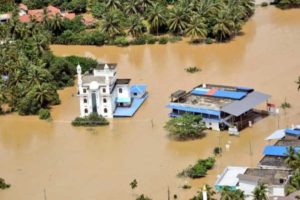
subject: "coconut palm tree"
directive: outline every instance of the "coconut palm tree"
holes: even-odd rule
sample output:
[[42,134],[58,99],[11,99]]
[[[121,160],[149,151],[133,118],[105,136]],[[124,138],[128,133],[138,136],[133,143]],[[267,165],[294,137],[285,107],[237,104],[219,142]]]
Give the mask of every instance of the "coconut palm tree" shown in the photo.
[[62,19],[60,15],[56,14],[50,21],[49,19],[49,24],[50,28],[53,33],[57,33],[61,31],[62,27]]
[[291,179],[290,179],[286,189],[287,189],[287,193],[289,194],[294,192],[298,190],[300,190],[300,168],[296,169]]
[[108,8],[110,10],[121,9],[122,7],[122,5],[120,1],[118,0],[106,0],[105,3],[106,8]]
[[185,32],[187,36],[191,37],[192,40],[198,39],[196,40],[203,39],[207,36],[207,27],[204,21],[204,19],[198,16],[194,16],[191,20],[189,24],[188,24],[186,29]]
[[290,168],[295,169],[299,168],[300,166],[300,152],[297,153],[295,149],[295,148],[290,146],[290,147],[287,148],[287,156],[285,160],[285,162]]
[[109,35],[110,37],[114,37],[116,35],[121,33],[122,32],[122,28],[121,21],[117,13],[115,12],[108,12],[103,18],[102,28],[102,32]]
[[215,22],[212,31],[215,37],[220,41],[224,41],[224,39],[227,39],[231,37],[233,28],[234,28],[234,23],[230,17],[228,10],[226,10],[220,12],[215,19]]
[[152,30],[156,30],[156,33],[158,36],[159,28],[162,26],[166,24],[166,13],[165,15],[166,8],[161,5],[160,3],[156,2],[157,3],[153,3],[152,6],[149,7],[149,10],[147,14],[147,19],[149,23]]
[[229,187],[224,187],[221,191],[221,195],[220,200],[233,200],[232,193],[232,192]]
[[263,183],[259,183],[255,188],[253,192],[252,191],[253,195],[253,200],[268,200],[267,191],[268,193],[267,188],[267,186]]
[[141,12],[143,12],[147,11],[147,10],[151,5],[152,7],[153,1],[151,0],[139,0],[140,4],[140,8]]
[[131,36],[136,38],[142,35],[143,34],[143,30],[145,27],[143,23],[142,18],[140,15],[134,15],[129,18],[129,23],[130,25],[128,29],[128,32]]
[[176,7],[172,9],[169,14],[169,18],[167,22],[168,24],[169,30],[170,30],[176,33],[183,34],[186,28],[187,28],[189,17],[189,13],[188,9],[181,7]]
[[125,12],[127,15],[138,14],[139,12],[140,5],[140,1],[138,0],[128,0],[130,1],[126,1],[124,4],[124,8]]

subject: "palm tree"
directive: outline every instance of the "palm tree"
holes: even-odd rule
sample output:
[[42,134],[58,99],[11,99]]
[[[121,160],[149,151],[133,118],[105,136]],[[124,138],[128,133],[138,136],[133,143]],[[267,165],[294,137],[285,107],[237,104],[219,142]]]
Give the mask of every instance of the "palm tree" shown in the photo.
[[265,184],[263,183],[259,183],[255,188],[253,192],[252,191],[253,195],[253,200],[268,200],[267,192],[267,188]]
[[120,1],[118,0],[106,0],[105,3],[106,8],[111,9],[109,10],[121,9],[122,7],[122,5]]
[[107,34],[111,37],[115,37],[114,36],[121,33],[122,31],[121,21],[117,13],[115,12],[108,12],[103,18],[102,28],[102,32],[106,33]]
[[224,187],[221,191],[221,196],[220,200],[233,200],[232,196],[232,192],[229,187]]
[[230,17],[230,16],[227,9],[226,11],[221,11],[218,15],[215,20],[215,25],[214,23],[213,29],[212,31],[215,36],[219,41],[223,41],[223,40],[228,38],[231,37],[232,31],[231,31],[234,27],[234,23]]
[[204,19],[198,16],[194,17],[193,17],[187,27],[186,31],[186,35],[192,38],[192,40],[199,39],[204,39],[207,35],[207,27],[205,23],[204,24]]
[[285,162],[290,168],[295,169],[298,167],[300,166],[298,165],[300,160],[300,156],[299,158],[300,152],[296,153],[296,151],[294,147],[290,146],[291,147],[287,147],[287,156],[285,160]]
[[300,168],[296,169],[292,177],[289,181],[288,185],[287,186],[287,194],[293,193],[294,192],[298,190],[300,190]]
[[143,30],[145,27],[142,20],[141,16],[138,15],[134,15],[130,17],[129,20],[130,25],[128,31],[129,34],[136,38],[142,35],[143,31]]
[[49,22],[50,28],[51,29],[53,33],[55,33],[59,32],[62,28],[62,19],[60,15],[56,14]]
[[151,0],[139,0],[140,4],[140,6],[141,12],[145,12],[151,5],[152,7],[153,1]]
[[37,85],[33,87],[34,88],[30,91],[29,95],[34,95],[34,99],[39,103],[41,107],[47,107],[47,105],[53,101],[53,98],[56,93],[55,89],[49,84],[47,83],[42,83],[41,85]]
[[176,33],[183,34],[188,24],[188,10],[182,7],[176,7],[172,9],[169,14],[169,18],[167,22],[168,24],[169,30],[171,30]]
[[150,24],[150,26],[152,30],[156,30],[157,35],[158,35],[159,29],[162,26],[166,24],[165,7],[163,7],[160,3],[156,2],[157,3],[153,3],[149,10],[147,14],[147,19]]
[[128,0],[130,1],[126,1],[124,4],[124,6],[125,8],[124,7],[125,12],[127,15],[138,14],[139,12],[140,1],[138,0]]

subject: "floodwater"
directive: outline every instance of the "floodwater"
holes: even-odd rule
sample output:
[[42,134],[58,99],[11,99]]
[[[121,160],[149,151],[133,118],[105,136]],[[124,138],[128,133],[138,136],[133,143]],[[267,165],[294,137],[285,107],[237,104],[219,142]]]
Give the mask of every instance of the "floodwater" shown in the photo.
[[[272,7],[258,8],[256,14],[244,27],[244,35],[237,37],[234,41],[224,44],[202,45],[190,45],[185,41],[174,44],[146,46],[132,46],[127,48],[82,46],[51,46],[56,55],[71,55],[92,56],[102,61],[118,63],[118,73],[120,78],[132,78],[132,83],[146,83],[151,96],[133,118],[114,119],[108,127],[92,128],[75,128],[70,125],[70,121],[79,115],[79,105],[75,86],[59,92],[63,103],[52,109],[53,122],[40,121],[36,116],[21,117],[14,114],[0,117],[0,176],[13,185],[9,189],[0,191],[0,200],[64,200],[68,199],[77,200],[130,200],[143,193],[157,200],[167,199],[167,191],[169,187],[171,195],[177,194],[179,199],[189,199],[203,183],[207,183],[213,185],[218,174],[222,172],[227,165],[255,166],[262,156],[263,145],[270,144],[263,139],[277,128],[300,122],[300,96],[295,81],[300,73],[300,10],[281,11]],[[208,83],[247,86],[272,95],[271,101],[279,106],[285,99],[293,105],[285,114],[281,112],[280,117],[271,116],[257,123],[253,127],[242,131],[241,136],[228,136],[227,132],[220,133],[209,131],[206,137],[199,140],[181,142],[169,140],[163,126],[168,119],[169,110],[165,107],[169,100],[170,93],[178,89],[189,89],[201,83]],[[231,147],[218,158],[215,168],[209,172],[206,178],[195,180],[176,178],[177,173],[200,158],[205,158],[211,155],[213,150],[220,143],[224,150],[227,143]],[[188,74],[183,69],[189,66],[199,66],[203,71],[193,74]],[[133,192],[128,184],[136,178],[139,186]],[[179,189],[186,182],[194,187],[189,190]]]

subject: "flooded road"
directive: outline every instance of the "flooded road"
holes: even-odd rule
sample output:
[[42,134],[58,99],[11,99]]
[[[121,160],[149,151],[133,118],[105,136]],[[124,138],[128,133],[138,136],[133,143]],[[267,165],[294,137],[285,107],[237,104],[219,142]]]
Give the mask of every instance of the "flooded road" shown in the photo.
[[[258,9],[255,15],[244,27],[244,35],[238,37],[233,41],[226,44],[200,45],[190,45],[184,41],[174,44],[146,46],[132,46],[127,48],[82,46],[52,46],[53,53],[60,56],[69,55],[92,56],[102,61],[118,63],[119,78],[132,78],[132,83],[147,83],[150,97],[133,118],[114,119],[109,126],[89,129],[72,127],[69,122],[79,115],[79,100],[76,96],[76,87],[68,88],[60,92],[62,104],[52,109],[53,122],[40,121],[37,117],[20,117],[15,114],[0,117],[0,177],[5,178],[7,182],[12,184],[11,188],[0,192],[0,200],[97,200],[131,200],[138,194],[144,193],[156,200],[167,200],[167,190],[169,186],[172,195],[177,194],[179,199],[189,199],[203,183],[214,184],[217,175],[228,165],[255,166],[262,157],[261,153],[264,145],[269,144],[263,139],[278,127],[284,127],[293,123],[300,123],[300,97],[295,81],[300,74],[300,10],[281,11],[272,7]],[[287,110],[286,116],[282,111],[280,117],[270,116],[242,132],[240,137],[228,136],[227,132],[208,132],[207,137],[200,140],[181,142],[173,141],[167,138],[163,125],[168,119],[169,110],[165,107],[169,100],[170,93],[178,89],[189,89],[201,83],[247,86],[272,95],[271,101],[279,106],[285,99],[292,105],[292,109]],[[177,173],[200,158],[211,156],[213,149],[220,143],[225,150],[225,144],[230,144],[230,149],[217,158],[216,168],[208,172],[207,178],[196,180],[176,178]],[[199,66],[203,71],[193,74],[186,73],[183,69],[189,66]],[[133,192],[128,184],[136,178],[139,186]],[[189,190],[179,189],[186,182],[194,187]]]

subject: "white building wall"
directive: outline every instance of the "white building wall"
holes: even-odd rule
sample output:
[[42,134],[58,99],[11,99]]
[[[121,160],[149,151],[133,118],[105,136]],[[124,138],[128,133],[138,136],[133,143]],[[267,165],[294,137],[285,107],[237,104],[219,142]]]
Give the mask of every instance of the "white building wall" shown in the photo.
[[284,187],[276,186],[274,186],[270,188],[270,195],[273,196],[285,196],[285,191]]
[[243,191],[245,192],[243,193],[247,196],[252,196],[252,193],[257,184],[257,182],[253,182],[242,180],[239,181],[239,186],[238,188]]
[[220,131],[219,124],[218,122],[205,122],[206,127],[209,129],[216,130],[216,131]]
[[[116,88],[117,97],[125,98],[129,98],[131,97],[130,90],[128,85],[117,85]],[[122,93],[120,93],[119,89],[122,89]]]

